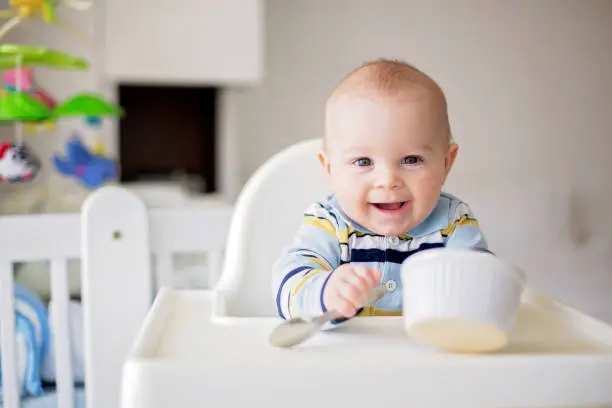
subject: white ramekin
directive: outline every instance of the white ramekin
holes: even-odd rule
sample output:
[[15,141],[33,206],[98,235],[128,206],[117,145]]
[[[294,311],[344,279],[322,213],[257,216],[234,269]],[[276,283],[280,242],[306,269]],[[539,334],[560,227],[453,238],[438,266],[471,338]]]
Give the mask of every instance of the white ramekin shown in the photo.
[[433,347],[456,352],[486,352],[499,349],[506,345],[509,334],[517,320],[525,279],[521,272],[492,254],[484,252],[470,250],[441,248],[423,251],[408,258],[402,265],[403,307],[404,325],[410,337],[419,342]]

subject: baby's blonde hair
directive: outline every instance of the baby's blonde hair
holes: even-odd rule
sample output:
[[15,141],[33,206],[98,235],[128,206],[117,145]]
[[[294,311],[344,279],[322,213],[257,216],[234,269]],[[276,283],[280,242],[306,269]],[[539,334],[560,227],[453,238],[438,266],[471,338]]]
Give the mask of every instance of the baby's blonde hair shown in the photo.
[[412,91],[427,91],[440,107],[444,129],[448,136],[449,143],[452,139],[447,110],[447,101],[441,88],[432,78],[411,64],[399,60],[387,59],[377,59],[363,63],[343,77],[333,90],[326,103],[326,117],[328,116],[330,107],[338,98],[348,95],[365,95],[377,97],[400,97]]

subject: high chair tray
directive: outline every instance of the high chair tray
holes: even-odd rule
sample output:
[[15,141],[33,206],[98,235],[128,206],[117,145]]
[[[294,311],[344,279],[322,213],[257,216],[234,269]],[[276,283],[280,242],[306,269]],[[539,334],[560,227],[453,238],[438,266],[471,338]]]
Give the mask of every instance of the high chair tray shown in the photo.
[[354,319],[341,328],[319,333],[305,343],[292,349],[280,349],[270,346],[267,339],[269,332],[280,320],[276,318],[211,318],[212,294],[202,291],[177,291],[164,288],[157,298],[124,366],[123,391],[123,408],[238,407],[257,406],[291,408],[322,406],[349,407],[401,406],[406,407],[527,407],[612,406],[612,327],[530,290],[525,293],[516,329],[507,348],[496,353],[481,355],[458,355],[428,349],[411,342],[403,329],[401,317],[367,317]]

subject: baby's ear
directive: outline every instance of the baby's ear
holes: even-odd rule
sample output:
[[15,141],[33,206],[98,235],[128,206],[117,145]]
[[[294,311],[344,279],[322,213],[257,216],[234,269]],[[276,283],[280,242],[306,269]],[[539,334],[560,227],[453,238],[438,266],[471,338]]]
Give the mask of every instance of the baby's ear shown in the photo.
[[320,150],[318,154],[318,158],[327,176],[330,172],[330,164],[328,159],[324,151]]
[[451,170],[457,156],[459,146],[455,143],[450,143],[445,157],[445,181],[448,176]]

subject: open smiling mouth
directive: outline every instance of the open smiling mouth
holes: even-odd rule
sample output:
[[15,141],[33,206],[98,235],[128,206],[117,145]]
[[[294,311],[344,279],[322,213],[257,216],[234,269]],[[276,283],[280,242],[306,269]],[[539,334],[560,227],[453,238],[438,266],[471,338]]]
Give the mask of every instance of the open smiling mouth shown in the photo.
[[401,209],[406,205],[406,201],[401,201],[403,202],[385,203],[370,203],[374,206],[380,210],[385,211],[396,211]]

